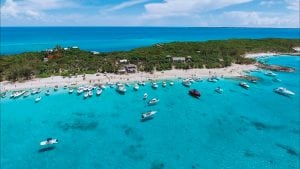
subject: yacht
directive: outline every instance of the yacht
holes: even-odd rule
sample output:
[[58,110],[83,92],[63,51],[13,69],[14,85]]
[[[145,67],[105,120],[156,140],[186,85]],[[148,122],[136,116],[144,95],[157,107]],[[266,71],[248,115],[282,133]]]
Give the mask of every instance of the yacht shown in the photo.
[[189,94],[194,97],[199,98],[201,95],[201,93],[195,89],[191,89],[193,90],[189,90]]
[[96,95],[99,96],[102,94],[102,89],[100,87],[98,90],[97,88]]
[[139,85],[138,84],[134,84],[134,87],[133,87],[136,92],[139,88]]
[[168,84],[164,81],[163,83],[162,81],[162,87],[166,87],[167,85]]
[[152,86],[153,89],[157,89],[158,87],[157,83],[155,81],[154,83],[153,81]]
[[184,79],[182,82],[183,85],[187,87],[190,87],[191,85],[191,83],[189,79]]
[[216,92],[220,94],[224,93],[223,92],[223,89],[221,87],[217,87],[215,90],[215,92]]
[[246,82],[240,82],[239,85],[244,88],[247,89],[250,87]]
[[274,93],[275,92],[282,95],[287,96],[291,96],[295,95],[295,93],[287,89],[282,87],[277,87],[279,88],[274,89]]
[[159,101],[159,99],[154,98],[150,100],[148,104],[149,105],[154,105],[158,103]]
[[39,102],[42,98],[43,97],[37,97],[35,100],[35,102]]
[[148,98],[148,94],[146,93],[144,93],[143,100],[146,100]]
[[269,71],[264,73],[266,74],[264,75],[274,77],[278,75],[272,72],[273,71]]
[[150,112],[143,113],[141,116],[141,121],[144,122],[144,121],[152,119],[153,117],[157,112],[158,111],[148,111]]
[[58,139],[48,138],[45,140],[40,142],[41,147],[42,146],[56,144],[58,143]]

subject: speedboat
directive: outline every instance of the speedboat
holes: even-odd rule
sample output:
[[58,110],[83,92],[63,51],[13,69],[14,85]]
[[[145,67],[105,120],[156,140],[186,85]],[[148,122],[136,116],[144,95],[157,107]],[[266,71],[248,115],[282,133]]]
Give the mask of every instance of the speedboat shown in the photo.
[[148,102],[148,105],[154,105],[158,103],[159,101],[159,99],[154,98],[152,99]]
[[239,85],[244,88],[247,89],[250,87],[246,82],[240,82]]
[[43,97],[37,97],[35,100],[35,102],[39,102],[42,98]]
[[287,89],[282,87],[277,87],[279,88],[274,89],[274,93],[275,92],[282,95],[287,96],[291,96],[295,95],[295,93]]
[[167,83],[166,82],[162,82],[162,87],[166,87],[167,85]]
[[88,98],[89,94],[90,93],[86,92],[85,91],[84,96],[85,99]]
[[146,100],[148,96],[148,94],[146,93],[144,93],[143,100]]
[[174,84],[174,82],[172,80],[169,84],[171,85],[169,86],[173,86]]
[[269,71],[264,73],[266,74],[264,75],[274,77],[278,75],[272,72],[273,71]]
[[99,96],[102,94],[102,89],[100,87],[98,90],[97,88],[96,95]]
[[141,121],[144,122],[144,121],[152,119],[153,117],[157,112],[158,111],[148,111],[150,112],[142,113],[141,117]]
[[223,93],[223,89],[221,87],[217,87],[215,90],[217,93],[222,94]]
[[190,87],[191,85],[191,83],[189,79],[184,79],[182,82],[183,85],[187,87]]
[[138,91],[137,90],[139,89],[139,85],[138,84],[134,84],[134,88],[133,86],[134,90]]
[[45,93],[46,96],[49,96],[50,95],[50,91],[48,89]]
[[189,94],[194,97],[199,98],[201,96],[200,92],[195,89],[191,89],[193,90],[189,90]]
[[152,86],[153,89],[157,89],[158,87],[157,83],[155,81],[154,83],[153,81]]
[[91,97],[93,96],[93,92],[92,91],[88,91],[88,96]]
[[48,138],[45,140],[40,142],[40,145],[43,146],[49,145],[56,144],[58,143],[58,139]]

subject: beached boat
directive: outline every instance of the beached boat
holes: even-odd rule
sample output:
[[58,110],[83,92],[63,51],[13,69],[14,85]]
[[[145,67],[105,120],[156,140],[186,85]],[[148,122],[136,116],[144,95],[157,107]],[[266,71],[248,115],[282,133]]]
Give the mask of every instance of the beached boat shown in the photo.
[[45,140],[40,142],[40,145],[43,146],[49,145],[56,144],[58,143],[58,139],[48,138]]
[[291,96],[295,95],[295,93],[287,89],[282,87],[277,87],[279,88],[274,89],[274,92],[279,94],[282,95],[287,96]]
[[142,122],[152,119],[157,112],[158,111],[148,111],[150,112],[142,113],[141,118],[141,120]]
[[163,83],[162,81],[162,87],[166,87],[167,85],[168,84],[164,81]]
[[215,90],[215,92],[216,92],[220,94],[224,93],[223,92],[223,89],[221,87],[217,87]]
[[194,97],[199,98],[201,96],[200,92],[195,89],[191,89],[193,90],[189,90],[189,94]]
[[159,99],[154,98],[152,99],[148,102],[148,105],[154,105],[158,103],[159,101]]
[[184,79],[182,82],[183,85],[187,87],[190,87],[192,83],[191,83],[189,79]]
[[268,71],[264,73],[266,74],[264,75],[274,77],[278,75],[276,74],[271,71]]
[[148,94],[146,93],[144,93],[143,98],[143,100],[146,100],[148,98]]
[[156,82],[153,82],[152,85],[151,85],[153,89],[157,89],[158,87],[158,86]]
[[35,100],[35,102],[39,102],[42,98],[43,97],[37,97]]
[[247,89],[250,87],[246,82],[240,82],[239,85],[244,88]]
[[139,85],[138,84],[134,84],[133,90],[134,89],[136,92],[139,88]]
[[96,95],[99,96],[102,94],[102,89],[100,87],[98,90],[97,88]]

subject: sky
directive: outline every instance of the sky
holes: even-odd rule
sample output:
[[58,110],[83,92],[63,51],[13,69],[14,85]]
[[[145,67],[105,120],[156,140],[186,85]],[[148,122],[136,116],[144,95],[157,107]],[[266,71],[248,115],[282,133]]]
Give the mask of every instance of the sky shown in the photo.
[[299,28],[299,0],[1,0],[1,26],[167,26],[204,27],[276,27]]

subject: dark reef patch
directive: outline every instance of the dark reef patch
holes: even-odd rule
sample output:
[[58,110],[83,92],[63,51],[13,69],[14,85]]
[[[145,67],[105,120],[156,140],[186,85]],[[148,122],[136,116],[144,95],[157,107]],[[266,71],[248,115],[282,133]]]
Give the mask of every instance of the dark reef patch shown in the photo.
[[58,122],[58,127],[63,130],[65,131],[72,130],[80,130],[84,131],[93,130],[97,128],[98,124],[98,122],[94,121],[90,121],[79,119],[75,119],[74,121],[70,122]]
[[142,160],[146,157],[145,156],[140,150],[141,146],[140,144],[136,145],[131,145],[126,148],[123,150],[123,154],[133,160],[138,161]]
[[276,125],[271,125],[261,122],[255,121],[251,121],[251,124],[258,130],[279,130],[284,129],[284,126]]
[[151,168],[149,169],[164,169],[165,168],[165,164],[163,162],[159,161],[154,161],[153,163],[152,161]]
[[124,130],[124,133],[127,137],[132,139],[140,143],[141,142],[145,139],[144,138],[138,131],[138,130],[131,127],[127,125],[122,125],[122,129]]
[[299,153],[296,153],[298,152],[294,149],[286,145],[281,144],[277,143],[276,142],[276,146],[284,150],[290,155],[299,157]]
[[253,151],[247,150],[245,150],[244,152],[244,156],[247,157],[255,157],[257,155],[252,152]]

